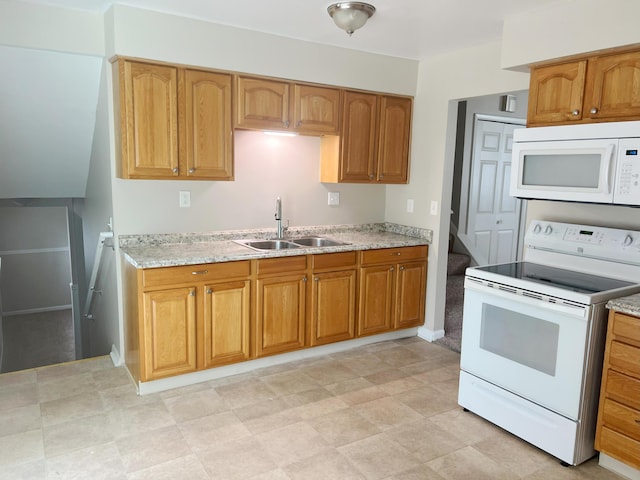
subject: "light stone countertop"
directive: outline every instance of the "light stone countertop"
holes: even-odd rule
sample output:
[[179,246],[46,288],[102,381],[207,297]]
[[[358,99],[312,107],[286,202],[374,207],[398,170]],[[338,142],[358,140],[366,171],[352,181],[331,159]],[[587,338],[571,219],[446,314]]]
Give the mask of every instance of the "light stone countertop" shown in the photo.
[[626,314],[640,317],[640,293],[636,294],[611,300],[607,302],[606,307],[612,310],[622,313]]
[[307,236],[319,236],[346,243],[345,245],[326,247],[303,247],[292,249],[257,251],[236,243],[233,239],[267,239],[276,237],[274,229],[225,231],[205,234],[168,234],[119,236],[120,249],[127,261],[137,268],[151,268],[224,262],[241,260],[339,252],[371,249],[426,245],[431,243],[433,231],[387,223],[375,224],[326,226],[320,227],[297,227],[289,228],[285,235],[285,240]]

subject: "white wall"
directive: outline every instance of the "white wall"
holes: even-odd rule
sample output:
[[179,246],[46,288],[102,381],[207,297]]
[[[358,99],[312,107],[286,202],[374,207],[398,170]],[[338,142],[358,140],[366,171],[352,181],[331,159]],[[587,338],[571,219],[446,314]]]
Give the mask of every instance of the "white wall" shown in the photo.
[[636,0],[582,0],[578,1],[562,2],[543,8],[535,9],[524,13],[511,15],[505,19],[503,30],[501,64],[503,68],[516,69],[528,71],[527,64],[609,48],[640,43],[640,29],[637,22],[640,17],[640,2]]

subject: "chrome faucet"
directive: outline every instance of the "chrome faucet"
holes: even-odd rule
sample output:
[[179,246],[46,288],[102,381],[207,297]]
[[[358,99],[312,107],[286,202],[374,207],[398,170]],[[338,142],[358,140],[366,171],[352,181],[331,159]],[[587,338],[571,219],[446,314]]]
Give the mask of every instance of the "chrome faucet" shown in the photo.
[[284,237],[284,233],[287,227],[283,227],[282,222],[282,202],[280,197],[277,197],[276,202],[276,206],[275,219],[277,223],[277,239],[281,239]]

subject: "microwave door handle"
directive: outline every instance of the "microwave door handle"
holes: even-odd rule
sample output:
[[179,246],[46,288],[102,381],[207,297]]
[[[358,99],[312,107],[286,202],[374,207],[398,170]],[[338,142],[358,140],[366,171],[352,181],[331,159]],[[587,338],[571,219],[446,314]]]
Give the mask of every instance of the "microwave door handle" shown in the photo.
[[613,156],[614,152],[615,144],[611,143],[607,147],[605,154],[606,159],[605,174],[605,178],[606,192],[608,195],[611,191],[610,179],[611,177],[611,170],[613,162]]

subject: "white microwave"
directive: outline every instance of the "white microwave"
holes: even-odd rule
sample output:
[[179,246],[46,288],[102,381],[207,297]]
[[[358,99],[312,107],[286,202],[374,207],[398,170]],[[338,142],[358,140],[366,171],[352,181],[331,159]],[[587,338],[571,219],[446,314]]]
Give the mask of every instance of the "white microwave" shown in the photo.
[[510,195],[520,198],[629,205],[640,205],[640,121],[518,129],[514,131],[511,172]]

